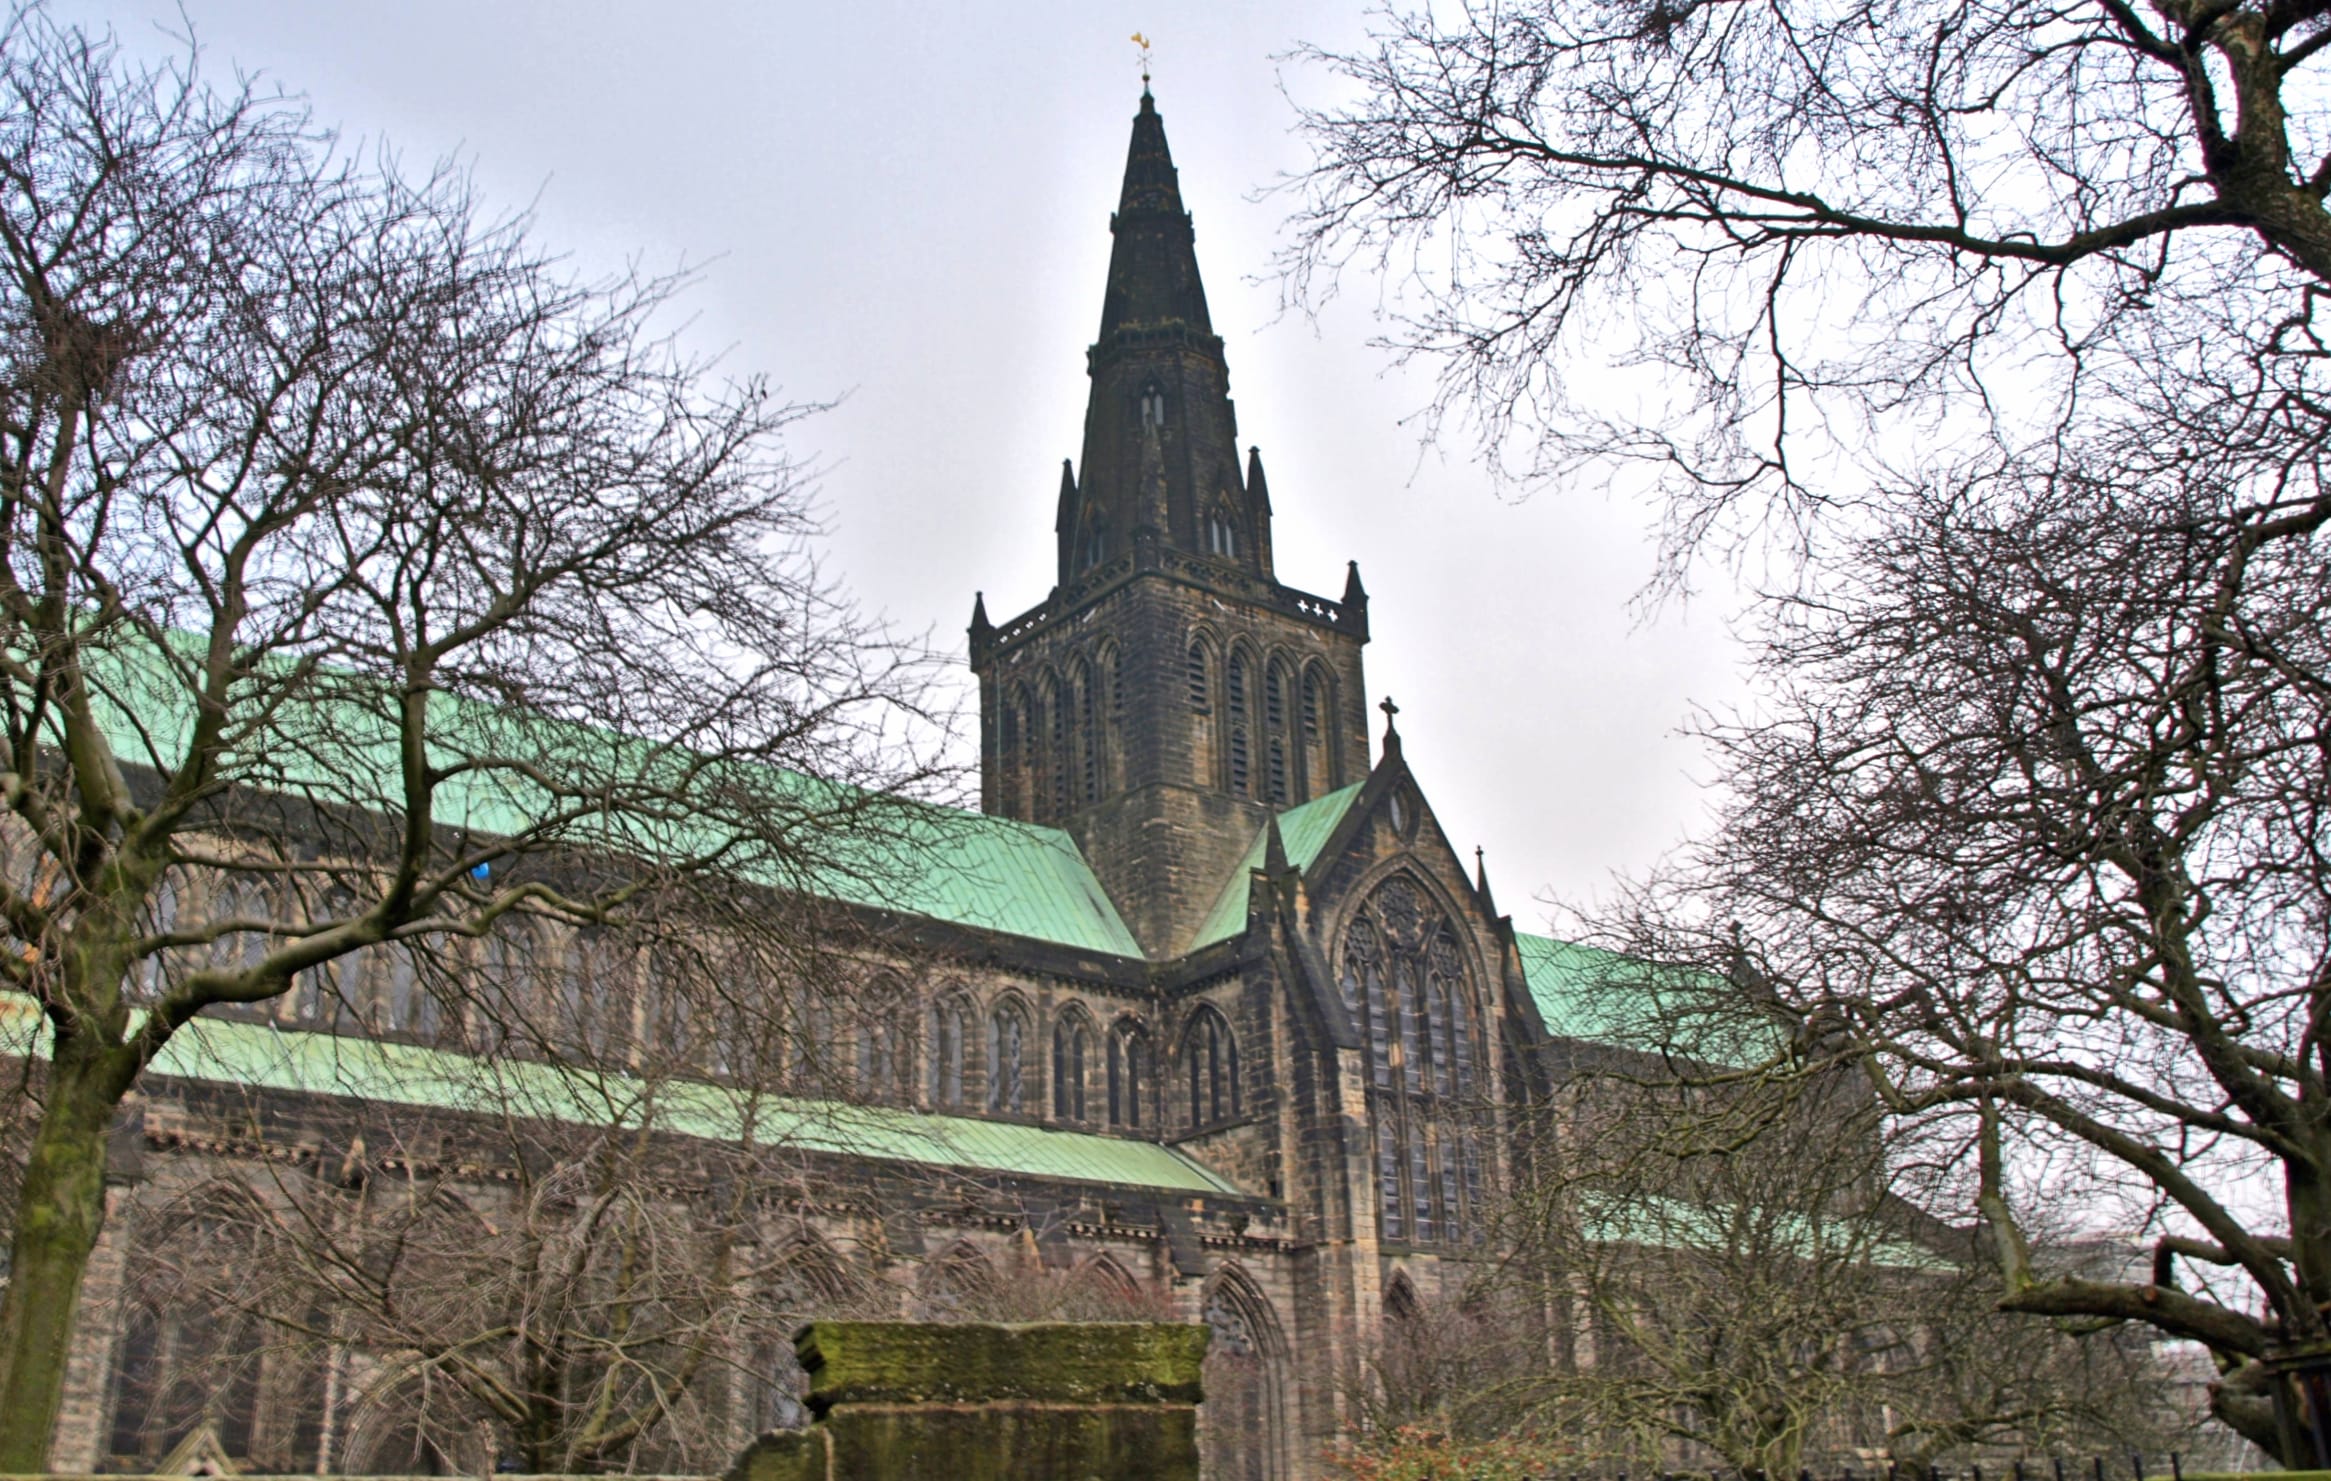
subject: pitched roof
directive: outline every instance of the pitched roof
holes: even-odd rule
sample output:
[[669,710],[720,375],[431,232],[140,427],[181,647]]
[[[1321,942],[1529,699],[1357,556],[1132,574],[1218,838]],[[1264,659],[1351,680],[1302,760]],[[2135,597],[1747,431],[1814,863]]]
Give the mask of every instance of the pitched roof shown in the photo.
[[1745,993],[1731,988],[1726,979],[1697,967],[1652,962],[1598,947],[1516,932],[1515,942],[1529,992],[1548,1033],[1555,1038],[1590,1041],[1655,1053],[1675,1053],[1710,1064],[1749,1065],[1762,1062],[1786,1047],[1786,1032]]
[[[490,1111],[591,1126],[650,1124],[672,1133],[731,1143],[745,1140],[802,1151],[963,1170],[1211,1195],[1238,1193],[1235,1186],[1177,1150],[1154,1143],[1040,1126],[806,1098],[749,1095],[731,1087],[696,1081],[641,1082],[625,1075],[509,1059],[489,1063],[447,1050],[223,1019],[197,1018],[176,1033],[149,1068],[153,1075],[259,1090],[299,1092],[374,1103],[469,1112]],[[11,1052],[47,1052],[36,1009],[25,998],[0,999],[0,1046]]]
[[1626,1009],[1631,1005],[1614,989],[1631,965],[1629,959],[1611,951],[1516,931],[1515,944],[1531,997],[1548,1032],[1555,1037],[1621,1042],[1632,1039]]
[[[1364,785],[1354,783],[1277,814],[1277,820],[1289,864],[1300,870],[1309,869]],[[1253,872],[1263,866],[1268,827],[1258,829],[1249,848],[1226,881],[1221,892],[1193,938],[1191,951],[1234,937],[1246,927],[1249,887]]]
[[[767,855],[740,871],[758,882],[842,903],[872,907],[1110,956],[1141,958],[1141,949],[1073,841],[1059,829],[870,792],[768,767],[737,764],[688,784],[763,805],[809,839],[813,860],[781,876]],[[299,704],[277,707],[248,737],[260,753],[237,758],[236,776],[250,785],[392,813],[402,812],[396,735],[379,684],[362,676],[326,670],[313,676]],[[447,710],[431,727],[445,763],[467,752],[570,760],[578,777],[601,779],[609,792],[655,790],[658,780],[706,764],[688,751],[574,721],[548,719],[446,693],[431,699]],[[131,764],[177,760],[192,734],[187,686],[158,652],[93,649],[88,671],[116,754]],[[513,837],[534,827],[548,799],[507,770],[464,771],[439,784],[435,813],[442,824]],[[618,800],[605,816],[583,820],[580,839],[623,852],[715,854],[726,841],[712,818],[650,818],[660,807],[627,812]]]

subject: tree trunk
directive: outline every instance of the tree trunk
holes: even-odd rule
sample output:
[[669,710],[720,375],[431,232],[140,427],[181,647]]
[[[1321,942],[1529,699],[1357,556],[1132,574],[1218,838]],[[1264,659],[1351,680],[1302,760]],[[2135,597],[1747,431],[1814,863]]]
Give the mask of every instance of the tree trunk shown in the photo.
[[104,1066],[88,1052],[72,1053],[61,1043],[47,1080],[47,1102],[34,1137],[18,1204],[9,1283],[0,1300],[0,1474],[44,1472],[68,1362],[83,1277],[103,1219],[107,1134],[116,1104]]

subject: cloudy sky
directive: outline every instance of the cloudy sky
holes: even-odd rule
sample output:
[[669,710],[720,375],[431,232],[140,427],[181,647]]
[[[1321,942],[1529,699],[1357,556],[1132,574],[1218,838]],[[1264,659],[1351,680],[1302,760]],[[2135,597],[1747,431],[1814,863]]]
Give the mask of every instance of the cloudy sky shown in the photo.
[[1502,905],[1528,930],[1547,922],[1539,897],[1585,898],[1673,845],[1705,805],[1696,751],[1675,733],[1692,706],[1730,693],[1734,661],[1716,605],[1642,619],[1628,600],[1649,572],[1648,512],[1578,487],[1502,503],[1462,448],[1424,450],[1410,419],[1429,387],[1368,344],[1378,286],[1357,278],[1319,320],[1283,311],[1268,266],[1288,203],[1265,192],[1304,159],[1286,93],[1317,100],[1330,80],[1282,58],[1297,42],[1350,46],[1363,35],[1360,0],[1293,0],[1277,5],[796,3],[726,0],[647,7],[578,0],[409,0],[363,5],[286,0],[63,1],[60,16],[115,28],[136,51],[168,51],[165,29],[192,22],[213,71],[249,70],[308,96],[321,120],[419,163],[454,152],[470,161],[489,201],[536,210],[542,238],[589,266],[699,264],[688,333],[738,373],[766,374],[791,397],[840,403],[805,426],[801,445],[823,463],[833,568],[865,603],[959,655],[975,589],[998,621],[1043,599],[1053,576],[1052,514],[1060,460],[1079,452],[1086,383],[1082,357],[1097,322],[1112,209],[1139,83],[1131,31],[1155,40],[1155,88],[1196,228],[1216,328],[1226,339],[1242,436],[1261,445],[1270,472],[1280,579],[1333,596],[1356,558],[1371,594],[1370,689],[1397,697],[1406,753],[1459,847],[1485,846]]

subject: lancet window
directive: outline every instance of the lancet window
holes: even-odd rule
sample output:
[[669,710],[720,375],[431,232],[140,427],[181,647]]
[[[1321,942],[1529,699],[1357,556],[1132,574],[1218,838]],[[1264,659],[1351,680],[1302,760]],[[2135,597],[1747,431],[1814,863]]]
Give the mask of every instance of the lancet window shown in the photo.
[[991,1012],[988,1023],[988,1065],[987,1110],[1015,1115],[1026,1110],[1024,1062],[1027,1036],[1027,1019],[1017,1003],[1006,1001],[997,1005]]
[[1053,1113],[1058,1120],[1080,1122],[1087,1118],[1088,1067],[1093,1056],[1093,1038],[1089,1022],[1081,1011],[1071,1009],[1057,1020],[1053,1029],[1052,1051]]
[[968,1004],[960,997],[946,997],[935,1004],[931,1012],[931,1031],[929,1035],[929,1095],[932,1106],[939,1108],[956,1108],[964,1105],[966,1045],[970,1024]]
[[1153,1078],[1150,1043],[1147,1034],[1138,1024],[1127,1022],[1118,1025],[1110,1040],[1108,1071],[1109,1122],[1112,1127],[1141,1128],[1151,1119],[1144,1108]]
[[1238,1059],[1235,1037],[1219,1010],[1202,1006],[1191,1020],[1182,1038],[1182,1058],[1187,1094],[1187,1125],[1194,1127],[1213,1125],[1235,1118],[1240,1108]]

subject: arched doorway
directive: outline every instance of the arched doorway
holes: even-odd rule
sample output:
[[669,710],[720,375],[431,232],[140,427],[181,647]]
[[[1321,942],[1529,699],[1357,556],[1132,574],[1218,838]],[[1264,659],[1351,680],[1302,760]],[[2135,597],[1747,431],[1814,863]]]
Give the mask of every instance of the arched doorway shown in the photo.
[[1287,1429],[1284,1400],[1284,1345],[1270,1307],[1243,1272],[1233,1266],[1220,1270],[1206,1288],[1201,1312],[1212,1333],[1203,1372],[1204,1398],[1199,1417],[1202,1460],[1208,1481],[1281,1481],[1286,1474]]

